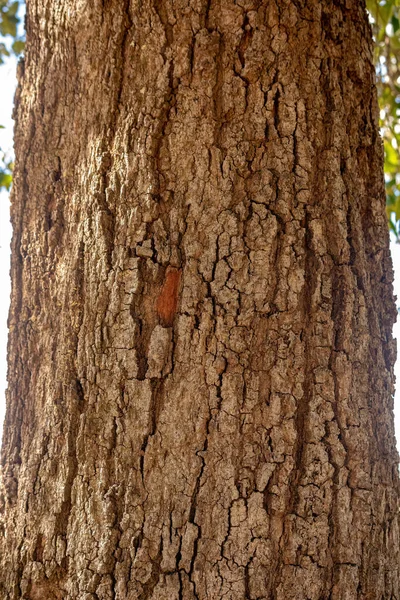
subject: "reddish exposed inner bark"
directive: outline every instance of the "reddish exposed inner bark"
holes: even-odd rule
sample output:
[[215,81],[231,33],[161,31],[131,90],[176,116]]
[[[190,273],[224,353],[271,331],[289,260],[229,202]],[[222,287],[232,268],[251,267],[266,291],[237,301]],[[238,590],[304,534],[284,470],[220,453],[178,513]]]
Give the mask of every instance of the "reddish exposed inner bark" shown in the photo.
[[179,269],[167,267],[165,278],[160,294],[157,300],[157,312],[162,325],[166,327],[171,327],[173,324],[177,309],[180,283],[182,271]]

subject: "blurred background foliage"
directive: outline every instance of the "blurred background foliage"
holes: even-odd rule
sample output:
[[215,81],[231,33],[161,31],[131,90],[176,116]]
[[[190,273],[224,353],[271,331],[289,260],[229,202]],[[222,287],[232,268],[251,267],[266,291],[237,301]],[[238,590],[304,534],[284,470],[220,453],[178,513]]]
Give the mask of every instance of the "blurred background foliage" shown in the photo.
[[4,57],[9,57],[11,52],[18,55],[24,50],[24,40],[18,36],[17,28],[20,21],[18,15],[19,5],[20,5],[19,1],[0,0],[0,35],[2,36],[2,40],[0,43],[0,64],[4,63]]
[[380,122],[381,132],[384,144],[386,193],[387,205],[386,209],[390,228],[400,242],[400,0],[367,0],[366,4],[370,15],[371,24],[375,40],[375,57],[380,115]]
[[[386,193],[387,201],[387,213],[390,229],[400,242],[400,0],[365,0],[375,40],[375,58],[380,114],[380,127],[384,144]],[[23,0],[0,0],[0,66],[9,55],[20,55],[24,49],[24,36],[20,34],[22,30],[19,13],[24,4]],[[0,148],[0,189],[5,188],[9,191],[12,181],[12,161]]]
[[[5,59],[13,54],[17,56],[23,52],[24,48],[24,37],[18,34],[22,27],[19,27],[21,19],[18,14],[19,8],[22,3],[18,1],[0,0],[0,65],[4,63]],[[0,148],[0,190],[4,188],[9,190],[12,182],[12,169],[13,165],[12,161]]]

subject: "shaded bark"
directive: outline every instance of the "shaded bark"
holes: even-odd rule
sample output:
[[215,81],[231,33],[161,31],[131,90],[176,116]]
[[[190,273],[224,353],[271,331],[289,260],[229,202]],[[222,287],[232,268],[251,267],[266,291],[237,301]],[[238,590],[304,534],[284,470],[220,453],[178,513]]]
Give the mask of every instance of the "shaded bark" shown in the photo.
[[363,3],[358,0],[203,1],[29,0],[27,7],[27,48],[16,99],[16,165],[12,204],[13,238],[8,401],[2,455],[4,490],[0,569],[1,598],[94,600],[399,599],[398,475],[392,412],[394,344],[390,334],[395,314],[387,230],[370,31]]

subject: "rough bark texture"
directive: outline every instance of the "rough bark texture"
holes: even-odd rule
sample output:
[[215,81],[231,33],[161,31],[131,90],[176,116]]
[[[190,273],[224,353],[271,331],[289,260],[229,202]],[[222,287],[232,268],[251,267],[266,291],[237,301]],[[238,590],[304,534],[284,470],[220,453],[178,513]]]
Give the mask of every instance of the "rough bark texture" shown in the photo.
[[392,410],[394,346],[390,332],[395,315],[387,231],[370,30],[361,0],[29,0],[27,7],[27,49],[16,99],[16,166],[12,208],[13,240],[8,403],[2,453],[4,489],[0,587],[1,599],[54,600],[302,600],[399,599],[399,490]]

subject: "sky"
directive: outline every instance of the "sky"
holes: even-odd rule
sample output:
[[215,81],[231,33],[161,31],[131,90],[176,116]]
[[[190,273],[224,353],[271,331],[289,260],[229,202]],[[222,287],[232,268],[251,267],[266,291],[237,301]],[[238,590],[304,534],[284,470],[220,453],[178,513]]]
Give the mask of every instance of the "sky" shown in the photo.
[[[9,209],[8,194],[3,191],[0,195],[0,423],[3,424],[5,409],[6,370],[7,320],[10,292],[9,269],[9,261],[11,234],[11,226],[9,220]],[[1,66],[0,123],[6,129],[0,129],[0,148],[12,152],[12,138],[13,122],[11,118],[15,85],[16,58],[10,58],[6,64]],[[395,280],[394,284],[395,294],[399,299],[398,305],[400,305],[400,245],[392,242],[391,247],[393,261],[395,272]],[[400,441],[400,389],[395,395],[395,416],[396,438]],[[394,326],[394,337],[400,340],[400,321]],[[400,361],[397,361],[395,371],[397,380],[400,388]],[[400,356],[400,346],[398,341],[398,353]],[[0,431],[1,438],[2,425]],[[400,442],[398,445],[400,451]]]

